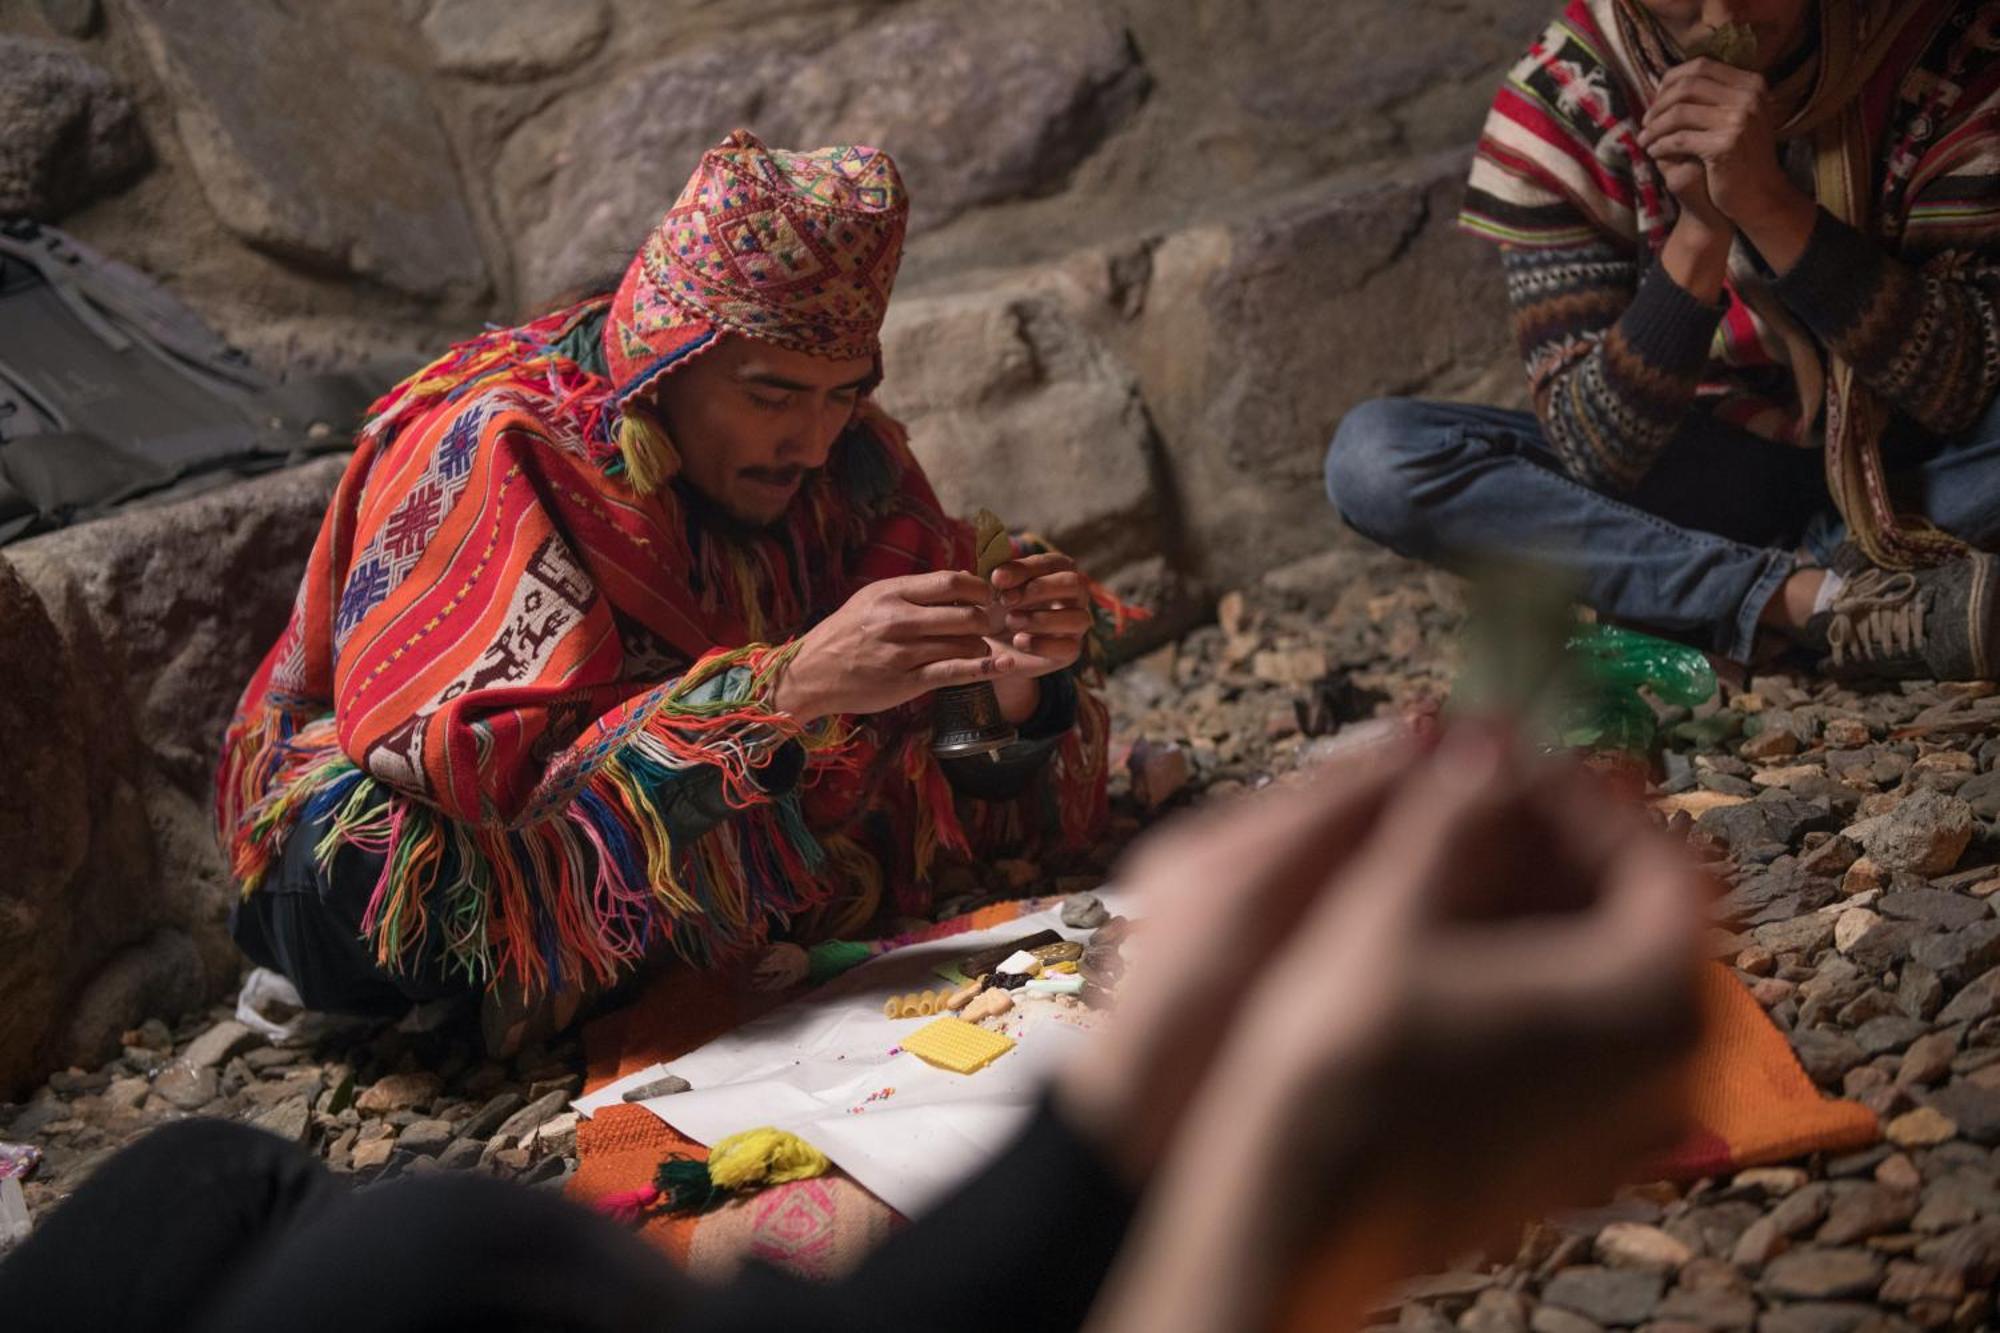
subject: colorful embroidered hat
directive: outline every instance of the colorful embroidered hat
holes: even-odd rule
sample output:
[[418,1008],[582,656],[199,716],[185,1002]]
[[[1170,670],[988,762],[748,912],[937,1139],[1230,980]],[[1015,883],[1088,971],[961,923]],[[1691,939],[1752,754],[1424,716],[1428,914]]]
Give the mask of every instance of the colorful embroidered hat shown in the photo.
[[901,257],[909,205],[899,173],[888,153],[870,147],[844,146],[801,152],[768,149],[753,133],[738,129],[705,155],[674,206],[645,242],[617,291],[603,336],[608,366],[620,407],[619,442],[631,480],[642,492],[656,489],[675,473],[679,462],[652,413],[623,410],[636,395],[729,332],[828,358],[879,357],[879,333]]

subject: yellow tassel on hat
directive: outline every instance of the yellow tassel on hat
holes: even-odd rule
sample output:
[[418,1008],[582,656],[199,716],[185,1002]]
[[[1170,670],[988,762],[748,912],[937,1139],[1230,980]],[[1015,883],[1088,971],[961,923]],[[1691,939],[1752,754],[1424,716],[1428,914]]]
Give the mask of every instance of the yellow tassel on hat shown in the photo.
[[654,494],[671,482],[680,470],[681,460],[670,438],[648,415],[628,410],[621,413],[616,430],[616,440],[630,485],[641,494]]

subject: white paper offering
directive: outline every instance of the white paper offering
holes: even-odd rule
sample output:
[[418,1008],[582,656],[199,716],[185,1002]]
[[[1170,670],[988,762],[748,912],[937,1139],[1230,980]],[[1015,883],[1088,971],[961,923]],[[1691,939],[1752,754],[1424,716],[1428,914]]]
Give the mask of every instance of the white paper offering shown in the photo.
[[[1003,1022],[1016,1047],[976,1073],[961,1075],[936,1068],[901,1049],[901,1040],[934,1018],[886,1019],[882,1007],[889,997],[929,989],[951,989],[934,971],[986,947],[1049,929],[1081,943],[1091,932],[1062,928],[1056,898],[1046,908],[997,927],[907,947],[885,955],[681,1058],[640,1071],[573,1103],[584,1116],[620,1102],[624,1091],[672,1073],[688,1081],[690,1091],[639,1103],[680,1132],[706,1145],[742,1131],[767,1125],[798,1134],[898,1212],[911,1217],[973,1174],[1004,1146],[1024,1122],[1051,1075],[1087,1041],[1084,1017],[1047,1000],[1020,998]],[[1100,895],[1114,914],[1123,911],[1117,894]]]

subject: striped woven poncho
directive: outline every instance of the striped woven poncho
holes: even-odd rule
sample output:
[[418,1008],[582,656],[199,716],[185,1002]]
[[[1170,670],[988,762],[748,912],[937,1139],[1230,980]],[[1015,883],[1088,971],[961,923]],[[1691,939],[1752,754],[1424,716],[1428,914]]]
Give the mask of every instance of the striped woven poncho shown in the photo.
[[[289,624],[246,690],[223,747],[217,814],[243,893],[254,893],[300,819],[330,820],[322,861],[346,842],[388,855],[364,922],[385,966],[408,960],[425,939],[467,977],[540,986],[611,980],[628,964],[664,949],[707,962],[762,940],[772,925],[821,907],[828,930],[853,929],[887,892],[907,911],[923,906],[935,857],[1046,839],[1080,846],[1104,820],[1105,710],[1080,689],[1078,723],[1022,797],[1004,804],[956,797],[929,750],[928,699],[889,714],[802,727],[769,707],[765,683],[791,640],[869,580],[970,564],[971,529],[942,512],[899,427],[869,401],[778,528],[751,537],[710,528],[698,499],[675,484],[645,495],[622,475],[608,381],[591,353],[609,302],[600,299],[463,344],[377,403],[323,524]],[[717,773],[732,816],[685,846],[668,835],[667,804],[677,783]],[[807,751],[803,778],[775,795],[759,781],[759,767],[792,741]]]

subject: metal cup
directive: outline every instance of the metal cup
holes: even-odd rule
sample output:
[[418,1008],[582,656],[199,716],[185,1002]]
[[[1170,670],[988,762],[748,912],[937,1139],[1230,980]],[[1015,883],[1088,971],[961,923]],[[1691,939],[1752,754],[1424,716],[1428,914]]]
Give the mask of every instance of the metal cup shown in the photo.
[[1018,732],[1003,716],[995,689],[989,681],[942,688],[934,694],[932,750],[939,758],[962,758],[994,754],[1018,739]]

